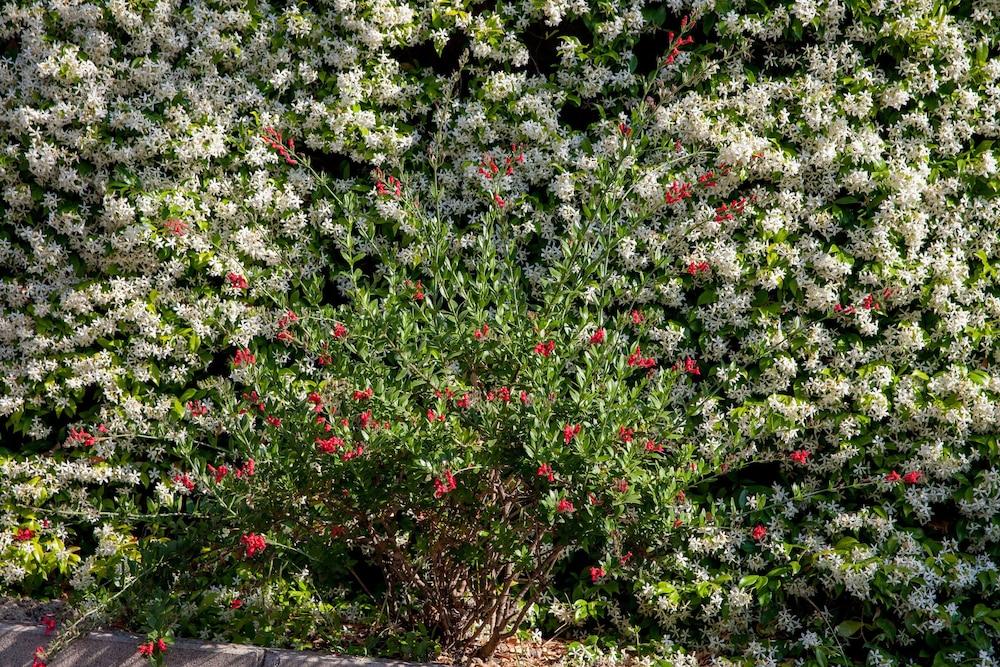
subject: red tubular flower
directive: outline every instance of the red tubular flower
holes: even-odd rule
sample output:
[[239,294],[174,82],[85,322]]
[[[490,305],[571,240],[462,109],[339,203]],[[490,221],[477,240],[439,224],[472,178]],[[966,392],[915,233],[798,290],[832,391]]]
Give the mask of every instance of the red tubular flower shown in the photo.
[[922,478],[922,474],[919,470],[915,470],[906,473],[902,478],[904,483],[908,485],[914,485],[918,483]]
[[344,440],[336,436],[332,436],[329,438],[325,439],[318,437],[315,440],[318,448],[325,453],[332,453],[340,448],[344,445]]
[[213,475],[215,483],[219,483],[225,478],[229,471],[228,467],[225,465],[221,465],[217,468],[211,464],[207,464],[207,470]]
[[682,183],[674,181],[665,194],[665,203],[669,205],[675,204],[693,196],[693,193],[691,189],[691,184],[686,182]]
[[227,278],[230,282],[230,286],[236,289],[248,289],[249,285],[245,277],[235,273],[231,272],[227,274]]
[[277,428],[280,427],[282,422],[281,419],[273,415],[268,415],[266,418],[266,422],[273,427]]
[[645,358],[641,356],[641,347],[637,345],[635,349],[628,358],[627,362],[630,367],[651,368],[655,366],[657,362],[654,358]]
[[152,641],[143,643],[138,646],[138,652],[141,656],[146,657],[152,657],[154,650],[154,643]]
[[373,394],[373,389],[369,387],[362,391],[360,390],[355,390],[353,394],[353,399],[356,401],[361,401],[366,400],[372,398]]
[[696,376],[700,376],[700,369],[694,359],[690,357],[685,359],[684,368],[685,372]]
[[537,475],[542,477],[546,477],[549,482],[555,482],[554,472],[550,464],[546,463],[542,463],[537,470]]
[[243,605],[243,601],[239,598],[234,598],[230,603],[230,608],[235,610],[241,608]]
[[41,618],[41,623],[44,628],[44,634],[47,636],[51,635],[55,630],[57,626],[56,620],[52,614],[47,614]]
[[494,193],[493,198],[494,201],[499,208],[504,208],[506,204],[505,200],[497,193]]
[[35,534],[34,531],[29,528],[21,528],[16,531],[13,539],[18,542],[22,542],[27,541],[33,538]]
[[902,478],[897,471],[893,470],[885,476],[885,481],[890,483],[894,483],[898,482]]
[[790,453],[790,458],[793,462],[801,465],[805,465],[810,454],[810,452],[806,450],[798,450]]
[[637,325],[645,321],[644,315],[638,310],[632,310],[630,315],[633,323]]
[[248,365],[253,365],[255,362],[255,355],[252,354],[248,348],[242,348],[235,353],[233,362],[235,367],[242,367]]
[[619,431],[619,438],[622,442],[627,444],[632,442],[634,438],[634,430],[625,426],[620,426]]
[[557,512],[562,513],[571,513],[575,511],[573,503],[568,500],[564,498],[560,499],[557,505]]
[[457,488],[457,483],[450,469],[444,470],[444,480],[437,478],[434,481],[434,496],[437,500]]
[[187,489],[189,491],[193,491],[196,487],[194,482],[187,473],[182,474],[178,474],[173,477],[173,481]]
[[632,133],[632,128],[625,123],[621,122],[618,127],[620,134],[625,137],[630,137]]
[[594,583],[606,576],[605,570],[601,567],[593,566],[595,567],[590,567],[590,576],[593,584]]
[[633,557],[633,553],[634,552],[630,551],[620,557],[620,564],[623,566],[627,564]]
[[266,538],[262,535],[251,532],[243,535],[241,538],[241,543],[244,549],[246,558],[251,558],[264,551],[267,545]]
[[156,646],[157,650],[161,653],[166,653],[168,646],[163,638],[158,638],[156,641]]
[[83,429],[70,428],[68,440],[80,443],[86,446],[91,446],[96,442],[96,438],[85,430]]
[[337,323],[332,331],[332,334],[334,338],[339,340],[344,338],[348,335],[348,331],[346,327],[341,323]]
[[175,236],[184,236],[188,230],[189,224],[177,218],[171,218],[166,220],[162,223],[165,230]]
[[566,424],[563,429],[564,443],[567,444],[580,432],[581,428],[580,424],[572,425]]
[[489,328],[487,324],[483,324],[481,328],[474,330],[473,336],[477,340],[482,340],[487,336],[489,332]]
[[663,445],[658,443],[651,439],[647,439],[645,442],[644,447],[646,451],[657,453],[662,453],[664,449]]
[[715,187],[717,184],[714,178],[715,176],[714,171],[710,170],[699,176],[698,180],[701,185],[705,187]]
[[194,417],[202,416],[208,413],[208,408],[199,399],[194,401],[188,401],[185,406],[189,412]]
[[595,345],[604,342],[606,333],[604,328],[599,328],[590,336],[589,340],[590,344]]
[[534,351],[538,354],[544,357],[548,357],[553,352],[555,348],[555,344],[553,340],[549,340],[549,341],[536,344]]
[[767,529],[761,524],[757,524],[751,531],[751,536],[754,541],[760,542],[765,538],[767,533]]
[[291,155],[291,151],[294,151],[294,139],[287,139],[287,148],[281,134],[272,127],[266,127],[261,137],[269,147],[277,152],[285,161],[288,165],[294,165],[298,163]]

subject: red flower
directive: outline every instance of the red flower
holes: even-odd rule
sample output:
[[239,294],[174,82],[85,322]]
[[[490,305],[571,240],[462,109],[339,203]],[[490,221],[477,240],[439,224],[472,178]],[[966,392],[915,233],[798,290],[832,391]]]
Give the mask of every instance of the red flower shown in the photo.
[[918,470],[908,472],[903,476],[903,480],[905,484],[910,485],[914,485],[918,483],[922,477],[922,473]]
[[635,349],[628,358],[627,362],[630,367],[651,368],[655,366],[657,362],[654,358],[645,358],[641,356],[641,347],[637,345]]
[[344,440],[336,436],[332,436],[327,439],[325,439],[318,437],[314,440],[320,450],[326,453],[332,453],[344,445]]
[[897,471],[893,470],[885,476],[885,481],[892,483],[898,482],[902,478]]
[[553,470],[550,464],[546,463],[542,463],[537,470],[537,475],[539,476],[546,477],[549,482],[555,482],[554,474]]
[[421,281],[418,280],[416,284],[414,293],[413,298],[417,301],[421,301],[426,297],[423,290]]
[[687,271],[690,275],[695,276],[701,273],[706,272],[710,270],[710,266],[708,262],[704,261],[697,263],[693,261],[689,263]]
[[602,578],[606,576],[606,571],[601,567],[590,567],[590,576],[593,584]]
[[690,357],[685,359],[684,368],[685,372],[698,376],[700,375],[700,369],[694,359]]
[[176,218],[171,218],[166,220],[162,223],[165,230],[166,230],[175,236],[184,236],[188,229],[188,223]]
[[227,274],[227,278],[230,282],[230,286],[236,289],[248,289],[249,285],[247,280],[242,275],[231,272]]
[[621,493],[625,493],[628,491],[629,487],[627,480],[623,479],[619,479],[616,483],[617,490]]
[[14,536],[14,540],[18,542],[22,542],[27,541],[33,538],[35,534],[34,531],[29,528],[21,528],[16,531]]
[[241,543],[244,547],[246,558],[253,558],[256,554],[265,550],[267,544],[266,539],[263,535],[250,532],[241,536]]
[[489,328],[487,324],[483,324],[481,328],[474,330],[474,338],[477,340],[481,340],[487,336],[489,332]]
[[44,634],[47,636],[51,635],[55,630],[57,626],[57,622],[53,615],[47,614],[41,618],[41,623],[44,628]]
[[158,638],[156,641],[156,647],[161,654],[167,651],[168,647],[164,639]]
[[575,511],[574,505],[567,499],[563,498],[558,502],[557,507],[557,512],[562,513],[571,513]]
[[292,165],[297,164],[297,161],[292,157],[290,152],[294,150],[294,139],[287,139],[287,148],[281,134],[272,127],[266,127],[261,138],[284,159],[287,164]]
[[605,328],[599,328],[590,337],[589,342],[593,345],[602,343],[605,339]]
[[342,339],[346,337],[348,333],[347,329],[342,323],[337,323],[332,331],[333,337],[337,339]]
[[690,183],[686,183],[673,182],[665,194],[665,202],[671,205],[682,201],[693,196]]
[[757,524],[751,531],[751,536],[753,540],[758,542],[762,541],[765,537],[767,533],[767,529],[761,524]]
[[553,352],[555,348],[555,344],[553,340],[548,340],[550,341],[537,343],[533,351],[538,354],[544,357],[548,357]]
[[580,432],[581,428],[580,424],[572,425],[566,424],[563,429],[564,441],[566,444],[570,443],[573,438]]
[[633,557],[633,553],[634,552],[630,551],[620,557],[620,564],[623,566],[627,564]]
[[255,460],[251,458],[246,461],[243,465],[234,471],[235,476],[239,479],[244,477],[252,477],[255,472]]
[[644,446],[646,451],[657,453],[663,453],[664,449],[663,445],[658,443],[651,439],[646,439]]
[[469,393],[464,393],[463,396],[455,401],[456,406],[462,409],[466,409],[469,407],[471,399]]
[[620,134],[626,137],[630,137],[632,133],[632,128],[625,123],[621,122],[618,127]]
[[434,497],[438,499],[457,488],[457,484],[451,471],[449,469],[444,471],[444,480],[437,478],[434,481],[434,485],[435,489],[434,493]]
[[699,176],[698,179],[699,183],[705,187],[713,187],[717,184],[714,178],[715,175],[713,171],[710,170]]
[[803,465],[807,463],[807,460],[810,454],[810,452],[806,450],[798,450],[790,453],[790,459],[794,462],[798,464]]
[[276,428],[281,427],[281,419],[272,415],[268,415],[266,418],[267,423]]
[[243,601],[239,598],[234,598],[229,605],[231,609],[240,609],[243,605]]
[[353,394],[353,399],[356,401],[360,401],[372,398],[373,394],[373,389],[369,387],[362,391],[360,390],[355,390]]
[[440,421],[438,422],[444,421],[445,417],[444,413],[438,413],[433,409],[428,409],[426,415],[429,422]]
[[194,417],[202,416],[208,413],[208,408],[199,399],[194,401],[189,401],[186,403],[186,407],[190,414]]
[[631,443],[634,438],[634,430],[630,428],[624,426],[620,426],[619,431],[619,436],[620,440],[624,443]]
[[234,367],[242,367],[248,365],[253,365],[255,362],[255,355],[252,354],[248,348],[239,349],[234,356]]
[[154,643],[152,641],[143,643],[138,646],[138,652],[141,656],[146,657],[151,657],[154,652]]
[[493,197],[494,201],[500,209],[504,208],[506,203],[504,199],[496,192]]
[[193,481],[187,473],[182,474],[178,474],[173,477],[173,481],[187,489],[188,491],[192,491],[197,487]]
[[228,467],[225,465],[221,465],[217,468],[210,464],[208,464],[207,467],[208,471],[214,476],[214,482],[219,483],[225,478],[229,471]]
[[96,442],[96,438],[83,429],[70,428],[68,440],[81,443],[85,446],[91,446]]

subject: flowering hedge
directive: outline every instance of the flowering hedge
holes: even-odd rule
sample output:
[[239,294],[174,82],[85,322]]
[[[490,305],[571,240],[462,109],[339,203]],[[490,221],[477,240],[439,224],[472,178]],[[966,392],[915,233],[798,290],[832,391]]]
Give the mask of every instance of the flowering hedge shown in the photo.
[[662,664],[992,664],[1000,637],[999,227],[996,210],[1000,9],[990,2],[902,0],[436,3],[342,0],[282,5],[259,2],[15,2],[0,7],[0,505],[0,593],[73,598],[49,655],[89,621],[127,618],[150,633],[141,654],[167,663],[174,633],[422,657],[440,650],[488,655],[502,637],[522,629],[605,637],[577,647],[580,660],[621,660],[624,646]]

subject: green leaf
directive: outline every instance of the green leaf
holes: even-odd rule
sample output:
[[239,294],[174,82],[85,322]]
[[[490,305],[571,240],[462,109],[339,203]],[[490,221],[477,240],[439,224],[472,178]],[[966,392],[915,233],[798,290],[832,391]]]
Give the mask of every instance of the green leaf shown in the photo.
[[864,624],[863,622],[855,620],[844,620],[836,628],[837,633],[844,637],[851,637],[863,628]]

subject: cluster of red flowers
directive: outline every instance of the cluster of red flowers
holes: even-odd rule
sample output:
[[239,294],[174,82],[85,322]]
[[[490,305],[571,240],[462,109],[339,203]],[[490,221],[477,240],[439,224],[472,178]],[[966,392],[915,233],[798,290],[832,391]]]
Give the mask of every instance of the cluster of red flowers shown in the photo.
[[189,224],[177,218],[171,218],[166,220],[162,223],[165,230],[166,230],[175,236],[184,236],[188,230]]
[[30,667],[46,667],[45,657],[46,653],[45,648],[41,646],[37,646],[33,654],[33,660]]
[[320,437],[316,437],[315,442],[319,450],[328,454],[332,453],[344,446],[345,442],[342,438],[336,436],[332,436],[325,439]]
[[376,190],[378,195],[383,196],[392,196],[396,198],[400,197],[402,193],[402,184],[400,180],[391,175],[386,178],[380,169],[375,169],[376,181]]
[[348,334],[347,328],[341,323],[337,323],[331,332],[333,337],[338,340],[345,338]]
[[575,511],[575,508],[572,502],[564,498],[559,500],[556,508],[557,512],[562,513],[571,513]]
[[249,283],[245,277],[236,273],[231,272],[226,275],[231,287],[235,289],[248,289]]
[[371,399],[374,393],[372,387],[368,387],[364,390],[355,390],[353,394],[353,399],[356,401],[361,401]]
[[914,485],[920,482],[923,476],[922,472],[918,470],[911,471],[901,476],[897,471],[893,470],[885,476],[885,480],[890,483],[895,483],[901,480],[908,485]]
[[194,417],[202,416],[208,413],[208,407],[203,404],[201,400],[196,400],[192,401],[188,401],[185,406],[189,413]]
[[738,214],[743,212],[747,200],[745,196],[741,198],[733,201],[728,204],[724,203],[716,208],[716,214],[715,221],[720,222],[734,220],[734,213]]
[[618,125],[619,132],[622,136],[626,137],[630,137],[632,133],[632,128],[623,122]]
[[44,634],[49,637],[55,630],[57,626],[57,622],[55,618],[52,614],[45,614],[41,619],[41,623],[44,628]]
[[489,331],[489,327],[487,324],[483,324],[479,329],[474,330],[473,336],[477,340],[481,340],[487,337]]
[[163,638],[158,638],[155,642],[151,641],[143,643],[138,646],[138,653],[144,657],[152,657],[155,655],[166,653],[168,646]]
[[70,428],[68,439],[70,441],[79,443],[85,446],[92,446],[96,441],[95,436],[82,429]]
[[428,421],[431,422],[436,422],[434,421],[443,422],[445,419],[445,414],[436,412],[434,409],[428,409],[426,415]]
[[642,357],[641,347],[637,345],[634,351],[630,355],[627,360],[627,364],[631,367],[648,368],[653,368],[657,363],[655,359],[650,357]]
[[266,539],[263,535],[251,532],[243,535],[241,538],[241,543],[244,549],[245,555],[248,559],[264,551],[267,545]]
[[550,340],[546,342],[539,342],[534,348],[534,352],[544,357],[548,357],[553,352],[555,348],[555,344],[553,340]]
[[28,528],[19,528],[15,533],[13,539],[18,542],[22,542],[30,540],[34,537],[35,533],[32,529]]
[[765,538],[767,533],[767,529],[761,524],[757,524],[751,531],[751,536],[754,541],[760,542]]
[[644,444],[645,450],[650,452],[657,453],[662,453],[664,449],[663,445],[658,443],[651,439],[647,439]]
[[[680,48],[694,42],[693,37],[690,36],[675,38],[675,33],[668,30],[668,44],[670,51],[664,59],[662,64],[667,65],[672,64],[680,53]],[[682,30],[686,28],[688,24],[688,16],[682,18],[681,26]]]
[[563,429],[564,443],[569,444],[574,437],[580,432],[581,428],[579,424],[574,425],[566,424]]
[[682,183],[674,181],[665,193],[665,203],[669,205],[675,204],[693,196],[690,183]]
[[632,442],[634,438],[634,430],[625,426],[620,426],[619,431],[619,438],[622,442],[627,444]]
[[605,339],[606,333],[604,328],[599,328],[589,337],[589,342],[593,345],[602,343]]
[[544,477],[550,482],[555,482],[554,472],[550,464],[546,463],[542,463],[537,470],[537,476]]
[[241,348],[235,353],[233,362],[235,367],[241,367],[254,364],[256,360],[255,355],[247,348]]
[[188,473],[178,474],[173,477],[173,481],[181,486],[185,488],[189,491],[194,491],[196,487],[195,483],[190,477]]
[[297,323],[299,319],[296,313],[289,309],[285,314],[278,319],[277,324],[279,331],[276,335],[277,339],[287,343],[291,342],[293,339],[293,335],[287,330],[291,325]]
[[[512,175],[516,164],[523,164],[525,160],[524,153],[517,144],[511,144],[511,153],[504,158],[504,175]],[[479,174],[490,180],[495,176],[500,173],[500,168],[492,156],[488,154],[481,160],[478,170]]]
[[419,302],[424,300],[425,294],[423,290],[422,281],[418,280],[417,281],[414,288],[413,299]]
[[645,321],[645,317],[640,310],[632,310],[630,314],[631,319],[633,324],[638,325]]
[[298,163],[292,156],[294,149],[294,140],[290,138],[287,141],[287,146],[280,132],[271,127],[266,127],[262,138],[273,150],[277,151],[280,156],[285,159],[286,163],[290,165],[294,165]]
[[710,266],[708,262],[702,261],[697,263],[693,261],[688,264],[687,273],[690,275],[695,276],[700,273],[704,273],[710,271]]
[[443,472],[444,480],[437,478],[434,481],[434,498],[439,499],[451,491],[455,490],[457,486],[455,479],[449,468]]
[[810,454],[810,452],[806,450],[798,450],[790,453],[790,459],[794,462],[798,464],[803,465],[807,463],[807,460]]
[[688,357],[683,361],[683,365],[679,362],[674,365],[674,369],[679,370],[683,369],[684,372],[696,376],[700,376],[700,369],[696,361],[692,357]]
[[590,575],[592,583],[595,583],[601,579],[606,576],[606,572],[603,567],[595,566],[590,567]]
[[489,390],[486,394],[486,400],[490,402],[497,400],[499,400],[504,403],[511,403],[511,391],[508,386],[503,386],[496,390]]

